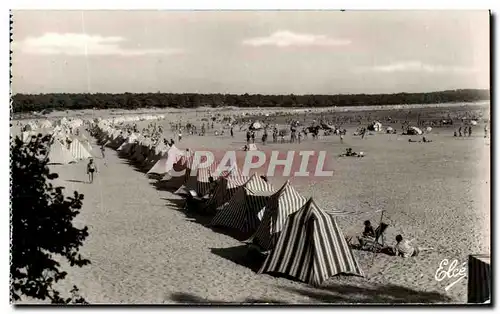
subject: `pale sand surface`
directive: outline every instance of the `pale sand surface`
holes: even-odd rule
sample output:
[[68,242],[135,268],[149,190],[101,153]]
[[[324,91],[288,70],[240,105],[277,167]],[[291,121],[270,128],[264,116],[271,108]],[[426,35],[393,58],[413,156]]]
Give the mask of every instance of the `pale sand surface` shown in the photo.
[[[52,167],[60,176],[59,183],[67,188],[67,193],[77,190],[85,195],[84,206],[77,220],[89,227],[90,235],[81,251],[93,264],[82,268],[67,268],[69,275],[63,284],[65,288],[75,284],[81,289],[81,294],[91,303],[144,303],[277,301],[290,303],[319,302],[400,302],[404,301],[467,302],[467,279],[463,279],[449,290],[443,289],[455,279],[438,282],[433,278],[441,260],[446,258],[466,262],[468,254],[490,253],[489,139],[483,139],[482,127],[477,127],[474,136],[469,138],[453,138],[451,130],[436,130],[436,134],[428,136],[434,143],[407,143],[407,136],[379,134],[365,138],[353,137],[351,128],[342,145],[337,137],[325,137],[315,142],[309,140],[299,145],[271,144],[269,148],[285,149],[289,148],[327,150],[331,155],[335,170],[333,178],[316,182],[294,179],[293,184],[305,197],[313,196],[318,204],[327,210],[332,207],[352,211],[386,210],[389,227],[386,236],[387,242],[393,245],[395,235],[400,233],[420,246],[437,248],[415,258],[405,259],[370,253],[354,251],[367,277],[339,277],[330,279],[322,289],[316,289],[304,284],[266,275],[258,275],[249,268],[238,264],[211,251],[239,246],[240,242],[230,237],[213,231],[187,217],[171,200],[180,198],[171,193],[157,190],[145,175],[135,170],[111,150],[107,150],[107,168],[100,159],[97,164],[100,171],[94,184],[71,182],[66,180],[86,180],[85,163]],[[175,145],[181,148],[195,147],[226,148],[243,146],[244,132],[236,132],[235,138],[209,136],[201,137],[184,135],[184,141]],[[359,216],[338,218],[346,236],[361,232],[363,220],[369,219],[377,226],[380,214],[364,214]],[[367,153],[365,158],[337,158],[347,147]],[[277,187],[285,178],[270,178]],[[166,130],[170,131],[169,122],[161,121]],[[100,156],[96,147],[93,154]],[[452,299],[447,300],[438,293]]]

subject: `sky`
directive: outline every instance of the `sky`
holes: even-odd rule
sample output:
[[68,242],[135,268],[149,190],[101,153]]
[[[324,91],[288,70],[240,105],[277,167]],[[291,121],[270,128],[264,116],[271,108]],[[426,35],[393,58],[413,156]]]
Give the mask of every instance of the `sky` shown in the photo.
[[489,88],[489,11],[193,11],[103,11],[13,11],[12,58],[12,93],[108,93],[137,92],[268,94],[333,94],[421,92],[466,88]]

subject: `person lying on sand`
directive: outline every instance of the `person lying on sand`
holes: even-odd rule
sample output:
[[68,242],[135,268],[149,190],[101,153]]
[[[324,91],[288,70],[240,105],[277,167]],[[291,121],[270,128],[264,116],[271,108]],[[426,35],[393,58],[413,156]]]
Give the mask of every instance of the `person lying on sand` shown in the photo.
[[426,139],[425,135],[422,140],[424,143],[429,143],[433,141],[431,140]]
[[339,157],[364,157],[364,153],[363,152],[357,153],[352,151],[352,148],[346,148],[346,152],[343,154],[339,155]]

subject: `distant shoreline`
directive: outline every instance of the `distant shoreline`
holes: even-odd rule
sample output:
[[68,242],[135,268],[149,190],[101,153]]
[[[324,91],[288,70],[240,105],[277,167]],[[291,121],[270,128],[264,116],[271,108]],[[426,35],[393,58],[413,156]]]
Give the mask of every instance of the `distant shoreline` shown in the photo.
[[88,118],[93,116],[104,117],[144,114],[152,114],[207,113],[214,112],[228,114],[238,114],[240,115],[247,114],[255,115],[256,111],[261,114],[281,112],[291,114],[295,112],[302,114],[306,112],[312,113],[333,112],[383,111],[431,108],[456,108],[466,106],[481,107],[490,106],[490,101],[480,101],[478,102],[437,103],[435,104],[413,104],[391,105],[369,106],[326,107],[316,108],[292,107],[293,108],[277,107],[272,108],[252,107],[243,108],[237,107],[225,107],[213,108],[209,107],[187,108],[180,109],[178,108],[141,108],[129,110],[116,108],[112,109],[92,109],[74,110],[54,111],[48,114],[42,116],[25,113],[14,113],[11,117],[12,121],[31,119],[55,119],[65,117],[75,117]]

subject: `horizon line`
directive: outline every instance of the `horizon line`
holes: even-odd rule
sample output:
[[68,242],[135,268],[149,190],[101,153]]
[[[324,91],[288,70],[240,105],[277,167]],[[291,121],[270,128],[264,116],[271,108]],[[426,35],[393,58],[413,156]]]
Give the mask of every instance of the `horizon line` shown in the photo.
[[13,94],[9,94],[11,98],[17,95],[23,95],[36,96],[60,94],[73,95],[90,95],[109,94],[113,95],[130,94],[165,94],[184,95],[188,94],[199,95],[236,95],[240,96],[247,95],[251,96],[255,95],[268,96],[336,96],[346,96],[369,95],[386,95],[409,94],[425,94],[449,92],[468,91],[487,91],[491,92],[491,88],[457,88],[459,89],[436,90],[424,92],[407,92],[407,91],[384,93],[340,93],[336,94],[314,93],[294,94],[296,93],[279,93],[275,94],[261,93],[231,93],[213,92],[209,93],[191,92],[165,92],[161,91],[153,92],[60,92],[38,93],[29,93],[21,92]]

